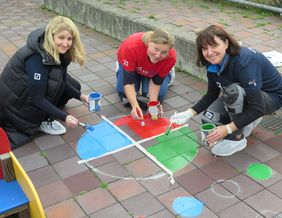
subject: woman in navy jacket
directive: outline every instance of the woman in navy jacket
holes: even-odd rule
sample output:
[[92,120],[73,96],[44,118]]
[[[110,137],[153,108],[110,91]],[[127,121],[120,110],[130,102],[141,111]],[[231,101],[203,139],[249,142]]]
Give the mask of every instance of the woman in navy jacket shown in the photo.
[[211,25],[199,33],[196,40],[197,52],[198,53],[197,62],[198,66],[205,66],[207,70],[208,86],[207,94],[195,105],[186,111],[172,116],[171,119],[174,123],[182,124],[188,121],[191,117],[204,111],[202,118],[203,123],[210,122],[216,124],[217,128],[207,137],[210,143],[218,142],[212,149],[213,154],[221,156],[228,156],[245,148],[247,144],[246,137],[249,136],[252,130],[260,122],[262,115],[271,114],[282,107],[282,76],[266,57],[260,52],[250,48],[240,47],[237,41],[221,27],[216,25]]

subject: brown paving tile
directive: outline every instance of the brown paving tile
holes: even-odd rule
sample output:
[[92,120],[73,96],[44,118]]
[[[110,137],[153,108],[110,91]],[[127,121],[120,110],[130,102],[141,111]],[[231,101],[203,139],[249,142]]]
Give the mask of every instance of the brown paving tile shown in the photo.
[[152,195],[157,196],[164,193],[172,190],[178,187],[178,184],[176,183],[172,185],[169,180],[169,177],[164,173],[162,172],[158,175],[160,176],[156,175],[156,179],[155,177],[149,179],[139,180],[139,181]]
[[76,199],[79,204],[82,208],[87,214],[91,214],[116,203],[116,201],[111,195],[109,192],[103,189],[99,188],[95,189],[82,195],[77,196]]
[[132,175],[137,178],[143,177],[150,176],[160,171],[160,168],[156,165],[149,159],[145,157],[145,158],[140,159],[132,162],[126,165],[125,166]]
[[282,181],[280,181],[268,187],[267,189],[272,192],[272,193],[276,195],[282,199]]
[[85,131],[81,128],[71,128],[67,129],[67,132],[62,136],[65,141],[68,142],[76,141],[81,137],[84,132]]
[[248,177],[243,174],[241,174],[239,175],[234,177],[230,179],[226,180],[221,183],[220,184],[235,195],[242,200],[262,190],[264,187],[260,185]]
[[58,163],[56,162],[62,161],[66,159],[68,159],[75,156],[75,154],[70,145],[66,144],[62,144],[42,151],[47,159],[51,164]]
[[219,180],[231,178],[237,174],[236,170],[225,163],[221,160],[217,160],[217,161],[211,163],[200,168],[203,172],[216,181]]
[[265,141],[269,139],[273,138],[274,135],[268,131],[262,128],[258,127],[256,128],[252,131],[252,135],[258,139],[264,142]]
[[43,150],[60,145],[64,143],[65,143],[63,139],[59,136],[49,135],[42,135],[41,137],[37,137],[34,141],[38,146],[41,150]]
[[67,200],[66,200],[54,205],[49,207],[45,209],[46,215],[49,218],[57,218],[61,217],[76,218],[81,218],[85,217],[85,213],[83,211],[75,201],[71,198]]
[[200,192],[206,189],[215,182],[215,181],[209,178],[208,176],[198,169],[196,169],[188,173],[175,178],[176,182],[184,188],[190,193],[194,195],[195,194]]
[[267,139],[266,141],[265,139],[265,144],[279,152],[282,153],[282,136],[280,135],[281,136],[277,136]]
[[40,198],[42,204],[44,208],[48,207],[54,204],[67,199],[71,197],[71,193],[62,181],[56,181],[56,182],[48,184],[49,185],[43,186],[37,189],[38,194]]
[[243,202],[240,202],[234,205],[229,208],[228,208],[223,212],[220,213],[219,216],[224,218],[237,217],[256,217],[256,218],[260,217],[258,213],[253,209],[249,206]]
[[267,190],[262,190],[262,191],[252,196],[245,200],[246,203],[261,213],[263,213],[267,211],[271,211],[274,213],[265,213],[264,216],[267,217],[273,217],[273,215],[277,215],[278,213],[282,211],[281,208],[282,203],[282,199],[276,196],[269,191]]
[[266,163],[272,168],[282,174],[282,155],[280,155],[272,159],[267,162]]
[[167,210],[163,210],[161,211],[156,213],[151,216],[147,217],[150,218],[175,218],[175,216]]
[[[103,115],[109,118],[113,116],[115,116],[115,115],[120,113],[120,110],[117,108],[112,104],[107,103],[109,104],[101,107],[101,111],[97,112],[97,114],[102,115]],[[104,103],[106,102],[105,100]]]
[[243,151],[254,157],[258,160],[262,162],[267,162],[267,161],[272,159],[280,154],[279,152],[269,147],[264,144],[260,143],[262,144],[257,144],[254,146],[248,147]]
[[133,216],[130,216],[128,212],[119,204],[115,204],[113,205],[108,207],[104,209],[100,210],[97,212],[91,215],[90,218],[108,218],[115,217],[126,218],[130,218]]
[[130,212],[133,216],[134,217],[146,217],[160,211],[164,209],[164,206],[149,193],[147,191],[136,196],[121,202],[124,208],[125,207],[127,211],[131,211]]
[[87,170],[89,169],[83,164],[79,164],[77,163],[78,159],[77,157],[73,157],[73,158],[68,159],[61,162],[59,162],[53,165],[54,168],[58,174],[62,179],[64,179],[68,177]]
[[190,163],[183,168],[173,173],[175,174],[173,174],[174,178],[175,178],[184,174],[188,173],[196,168],[193,164]]
[[119,163],[123,164],[127,164],[131,162],[141,158],[145,156],[144,155],[140,150],[135,147],[131,147],[133,148],[129,148],[117,153],[113,154],[113,156]]
[[179,197],[187,197],[191,196],[191,194],[181,187],[179,187],[177,188],[172,190],[159,196],[158,195],[158,200],[167,208],[174,214],[175,214],[175,212],[172,208],[172,205],[175,199]]
[[214,156],[211,152],[204,147],[200,147],[198,150],[198,152],[197,156],[193,159],[192,164],[198,167],[201,167],[217,160],[216,156],[215,158]]
[[244,151],[244,152],[242,152],[236,153],[230,156],[226,157],[222,157],[225,163],[229,164],[231,166],[236,169],[237,172],[244,172],[250,164],[257,162],[259,161],[255,159],[255,158],[251,156]]
[[115,161],[115,159],[112,155],[108,155],[106,156],[92,160],[87,163],[92,167],[96,167],[104,165]]
[[129,177],[129,172],[120,164],[116,161],[115,161],[105,165],[97,167],[97,169],[91,169],[94,171],[101,181],[103,181],[109,183],[118,179]]
[[221,186],[217,184],[213,185],[212,184],[211,188],[207,189],[196,195],[194,196],[196,197],[201,201],[209,208],[215,213],[218,213],[224,210],[239,201],[240,200],[230,192],[225,189]]
[[20,163],[26,172],[32,171],[48,165],[48,163],[44,156],[41,152],[37,152],[26,156],[24,156],[18,159]]
[[61,180],[56,172],[52,167],[53,166],[46,166],[35,170],[28,173],[29,176],[32,181],[32,182],[35,187],[36,188],[47,185],[51,183],[53,183],[59,180]]
[[38,146],[33,142],[29,142],[31,143],[28,143],[23,146],[17,148],[13,150],[14,155],[18,158],[34,153],[38,152],[39,150]]
[[137,181],[133,179],[129,179],[125,180],[122,179],[109,184],[108,189],[112,194],[118,201],[122,201],[137,195],[143,192],[145,192],[145,190]]
[[93,189],[98,188],[101,182],[100,181],[91,171],[86,171],[79,173],[69,177],[63,180],[64,183],[74,196],[75,195],[81,194],[83,193]]

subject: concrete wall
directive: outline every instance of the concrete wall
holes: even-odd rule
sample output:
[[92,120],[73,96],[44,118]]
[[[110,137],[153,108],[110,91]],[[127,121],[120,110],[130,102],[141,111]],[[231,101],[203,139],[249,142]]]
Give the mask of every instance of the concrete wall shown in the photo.
[[177,67],[182,70],[201,78],[206,79],[204,70],[199,68],[195,64],[195,33],[185,33],[185,35],[174,27],[167,25],[165,26],[157,21],[146,18],[139,14],[133,15],[127,14],[127,12],[109,5],[106,6],[95,0],[44,0],[44,3],[47,8],[56,12],[61,15],[66,16],[99,32],[101,32],[114,38],[120,40],[122,40],[134,32],[145,31],[153,29],[157,27],[164,27],[173,33],[176,39],[176,49],[178,58]]

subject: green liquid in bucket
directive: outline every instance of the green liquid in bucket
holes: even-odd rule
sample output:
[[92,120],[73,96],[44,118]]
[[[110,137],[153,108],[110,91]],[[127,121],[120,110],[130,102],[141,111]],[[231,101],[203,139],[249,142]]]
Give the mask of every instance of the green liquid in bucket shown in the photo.
[[215,127],[215,125],[210,123],[208,123],[203,125],[202,126],[202,130],[206,130],[205,131],[214,129]]
[[264,164],[259,163],[256,163],[249,165],[247,169],[247,174],[254,179],[261,180],[266,180],[271,178],[272,176],[272,169]]

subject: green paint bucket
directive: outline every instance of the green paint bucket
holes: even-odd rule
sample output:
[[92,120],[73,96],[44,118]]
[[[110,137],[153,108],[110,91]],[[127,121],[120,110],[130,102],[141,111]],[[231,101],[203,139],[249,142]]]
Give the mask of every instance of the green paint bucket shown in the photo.
[[213,145],[217,143],[215,142],[211,144],[208,143],[207,138],[207,137],[209,134],[210,133],[216,128],[216,125],[212,123],[206,123],[202,125],[201,128],[201,133],[202,145],[207,146],[213,146]]

